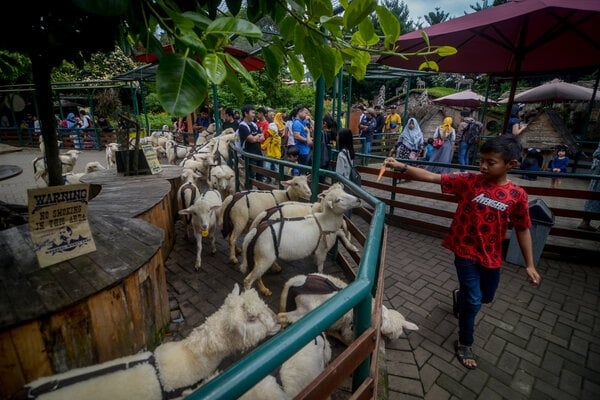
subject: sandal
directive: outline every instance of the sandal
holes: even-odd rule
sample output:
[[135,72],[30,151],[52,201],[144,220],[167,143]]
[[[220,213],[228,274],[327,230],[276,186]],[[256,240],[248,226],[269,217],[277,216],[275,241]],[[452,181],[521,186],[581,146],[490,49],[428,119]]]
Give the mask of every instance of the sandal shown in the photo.
[[452,291],[453,309],[453,315],[456,317],[454,318],[458,318],[459,311],[458,304],[458,297],[459,289],[455,289]]
[[588,224],[579,224],[581,225],[577,226],[577,229],[589,231],[595,232],[597,229],[592,226]]
[[455,348],[456,356],[460,363],[465,367],[469,369],[475,369],[478,365],[467,364],[467,361],[472,361],[477,362],[470,346],[466,346],[460,345],[458,341],[455,341]]

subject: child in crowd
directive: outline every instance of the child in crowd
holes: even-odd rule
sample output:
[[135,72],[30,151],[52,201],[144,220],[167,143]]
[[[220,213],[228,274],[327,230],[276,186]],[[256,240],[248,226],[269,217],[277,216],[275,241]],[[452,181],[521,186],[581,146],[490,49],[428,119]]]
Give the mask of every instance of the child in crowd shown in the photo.
[[[268,123],[267,132],[268,136],[261,144],[261,149],[266,157],[272,158],[277,160],[281,159],[282,154],[281,149],[281,143],[282,141],[277,124],[274,122]],[[274,162],[266,161],[265,160],[264,167],[272,171],[278,171],[278,164]]]
[[434,150],[433,143],[434,143],[434,139],[433,138],[429,138],[427,141],[427,143],[424,147],[423,151],[423,155],[422,157],[425,161],[429,161]]
[[[540,171],[543,164],[543,157],[540,149],[536,148],[529,148],[525,158],[521,165],[521,170],[532,171]],[[537,175],[533,174],[523,174],[521,179],[532,180],[537,180]]]
[[[293,163],[298,164],[299,156],[299,151],[297,147],[295,146],[291,146],[287,148],[286,156],[288,161]],[[301,174],[301,170],[299,168],[295,167],[287,167],[286,165],[285,170],[285,175],[292,176],[298,176]]]
[[452,291],[453,309],[454,315],[458,317],[458,339],[455,343],[456,357],[465,368],[473,369],[478,366],[473,350],[475,319],[482,305],[492,301],[499,284],[502,261],[502,240],[505,236],[510,222],[514,227],[521,252],[526,266],[525,271],[531,285],[539,285],[541,279],[534,264],[530,229],[531,225],[527,192],[508,179],[508,171],[518,166],[521,155],[521,147],[517,139],[511,135],[503,135],[484,142],[480,148],[480,173],[447,173],[439,174],[398,161],[392,157],[388,157],[384,162],[387,167],[391,167],[412,179],[440,184],[442,192],[452,194],[456,197],[458,203],[448,235],[444,238],[442,246],[452,251],[460,289]]
[[[567,169],[570,159],[566,155],[567,150],[567,146],[563,145],[559,145],[556,149],[556,154],[552,161],[551,160],[550,169],[551,171],[557,173],[566,173]],[[561,186],[561,181],[559,177],[551,177],[551,188],[557,188]]]

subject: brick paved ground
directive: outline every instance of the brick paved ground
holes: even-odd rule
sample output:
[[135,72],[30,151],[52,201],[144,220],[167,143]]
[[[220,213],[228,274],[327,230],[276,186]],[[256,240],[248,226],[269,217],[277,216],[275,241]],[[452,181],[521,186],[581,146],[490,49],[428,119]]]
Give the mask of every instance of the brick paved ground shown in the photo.
[[[387,247],[385,289],[385,303],[419,326],[420,330],[404,338],[388,342],[382,364],[385,380],[383,395],[391,399],[600,399],[600,269],[595,259],[581,265],[543,255],[537,267],[543,277],[540,288],[528,287],[523,269],[510,264],[504,264],[497,297],[491,305],[484,306],[477,321],[475,351],[480,366],[475,370],[466,370],[454,357],[453,344],[457,334],[457,320],[452,316],[450,291],[457,285],[451,254],[440,246],[441,239],[390,226]],[[167,275],[173,319],[168,340],[174,340],[186,335],[218,307],[236,282],[241,283],[243,276],[227,262],[227,248],[221,240],[214,258],[205,253],[201,272],[193,270],[195,245],[184,241],[179,225],[177,239],[167,263]],[[266,285],[274,289],[293,274],[312,272],[310,263],[303,261],[285,265],[282,274],[268,274],[265,278]],[[0,183],[0,200],[20,199],[29,179],[23,173],[19,181],[6,180]],[[337,273],[337,267],[330,262],[326,266],[326,273]],[[0,163],[11,164],[15,159],[0,155]],[[25,153],[21,157],[27,166],[33,153]],[[268,302],[276,310],[278,296],[274,295]],[[103,154],[94,153],[87,155],[102,158]]]

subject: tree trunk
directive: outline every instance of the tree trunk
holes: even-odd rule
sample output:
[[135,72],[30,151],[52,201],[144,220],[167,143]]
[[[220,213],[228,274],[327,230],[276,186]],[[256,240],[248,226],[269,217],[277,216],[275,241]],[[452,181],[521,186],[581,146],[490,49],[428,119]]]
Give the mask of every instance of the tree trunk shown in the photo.
[[59,148],[57,142],[57,124],[53,112],[53,108],[51,80],[51,73],[52,69],[50,60],[46,49],[37,49],[30,54],[32,69],[33,80],[36,90],[36,97],[39,110],[39,118],[41,125],[41,133],[44,141],[45,151],[45,158],[49,181],[49,186],[57,186],[63,184],[62,171],[62,167],[59,156]]

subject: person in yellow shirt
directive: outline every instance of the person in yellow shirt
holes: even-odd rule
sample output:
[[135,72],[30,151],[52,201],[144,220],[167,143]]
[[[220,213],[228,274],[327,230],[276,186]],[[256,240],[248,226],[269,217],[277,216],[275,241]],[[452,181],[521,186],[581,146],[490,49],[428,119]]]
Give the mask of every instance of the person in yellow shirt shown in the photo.
[[386,110],[386,115],[385,119],[384,132],[387,133],[392,133],[399,132],[402,128],[402,121],[400,115],[396,111],[396,106],[389,106]]

